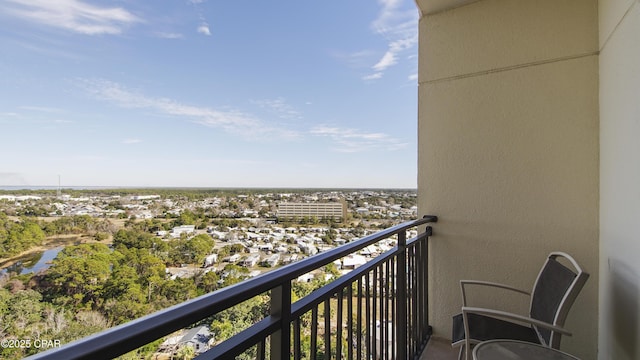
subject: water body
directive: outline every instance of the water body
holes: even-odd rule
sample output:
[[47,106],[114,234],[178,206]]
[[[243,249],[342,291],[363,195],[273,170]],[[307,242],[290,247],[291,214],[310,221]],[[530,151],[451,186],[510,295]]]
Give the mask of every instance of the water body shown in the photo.
[[64,247],[55,248],[26,255],[20,258],[13,264],[4,268],[0,269],[0,275],[4,275],[8,272],[14,272],[20,274],[36,273],[51,267],[51,262]]

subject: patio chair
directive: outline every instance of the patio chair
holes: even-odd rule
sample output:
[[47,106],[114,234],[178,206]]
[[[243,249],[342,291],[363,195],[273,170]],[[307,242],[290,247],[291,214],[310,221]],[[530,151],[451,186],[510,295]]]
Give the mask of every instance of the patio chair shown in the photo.
[[[559,350],[561,335],[572,335],[563,326],[569,310],[590,275],[583,271],[574,259],[568,254],[561,252],[552,252],[546,260],[534,284],[532,293],[499,283],[471,280],[460,280],[462,296],[462,313],[453,317],[452,346],[460,346],[459,359],[465,354],[465,359],[470,360],[471,352],[471,346],[480,342],[493,339],[509,339],[525,341],[539,344]],[[529,317],[492,309],[467,306],[467,300],[465,290],[466,285],[486,286],[504,289],[530,296]],[[556,258],[565,258],[575,268],[573,270],[560,263]]]

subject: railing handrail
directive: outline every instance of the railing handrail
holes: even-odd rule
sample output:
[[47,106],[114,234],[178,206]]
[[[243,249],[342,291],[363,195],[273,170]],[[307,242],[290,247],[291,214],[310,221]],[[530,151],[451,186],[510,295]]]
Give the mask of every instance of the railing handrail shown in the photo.
[[377,242],[412,228],[428,223],[437,222],[437,216],[427,215],[420,219],[405,222],[335,248],[268,272],[255,277],[184,302],[75,341],[58,348],[33,355],[29,359],[63,360],[85,358],[94,360],[114,357],[129,352],[174,332],[256,296],[339,259]]

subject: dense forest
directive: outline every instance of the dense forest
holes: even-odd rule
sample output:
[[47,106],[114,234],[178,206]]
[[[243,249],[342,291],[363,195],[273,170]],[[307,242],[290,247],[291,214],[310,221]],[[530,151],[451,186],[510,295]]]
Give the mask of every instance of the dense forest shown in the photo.
[[[56,257],[45,273],[20,275],[12,274],[0,277],[0,339],[54,339],[64,343],[173,305],[245,279],[249,273],[244,268],[234,269],[232,276],[226,276],[223,282],[219,282],[219,274],[215,272],[202,273],[192,278],[166,278],[166,266],[180,264],[199,264],[214,246],[214,240],[206,234],[173,240],[170,244],[150,234],[157,225],[152,221],[131,222],[113,234],[113,244],[109,246],[98,242],[67,246]],[[75,233],[98,233],[108,231],[109,221],[83,216],[57,219],[51,222],[40,222],[25,217],[13,222],[0,212],[0,236],[3,257],[15,254],[36,244],[41,244],[48,235]],[[33,347],[0,347],[0,359],[16,359],[43,350]],[[154,351],[152,347],[140,351]]]
[[23,216],[16,220],[12,220],[4,213],[0,213],[0,259],[4,258],[8,258],[30,249],[35,246],[40,245],[44,242],[45,238],[59,235],[80,234],[88,234],[100,238],[113,229],[113,224],[105,219],[97,219],[87,215],[68,217],[60,217],[48,222],[40,220],[31,216]]
[[[245,267],[229,264],[221,271],[202,272],[191,278],[166,278],[166,266],[185,264],[199,264],[215,245],[211,236],[204,234],[176,239],[169,243],[153,235],[163,224],[155,220],[127,221],[124,228],[114,232],[112,246],[97,242],[67,246],[59,253],[45,273],[20,275],[12,274],[0,278],[0,339],[33,339],[56,340],[63,344],[71,341],[238,282],[248,278],[249,272]],[[60,218],[51,222],[40,222],[24,218],[13,222],[0,212],[2,247],[6,254],[41,243],[47,235],[88,232],[98,233],[109,230],[104,220],[87,217]],[[268,297],[264,294],[202,321],[209,324],[218,342],[229,337],[263,318],[268,312]],[[18,359],[47,349],[32,347],[0,347],[0,359]],[[294,283],[293,298],[302,297],[323,284],[315,280],[311,283]],[[138,358],[151,356],[162,341],[157,341],[123,358]],[[227,254],[243,250],[228,245],[220,250]],[[182,358],[191,358],[189,353],[181,353]],[[240,225],[231,221],[230,225]]]

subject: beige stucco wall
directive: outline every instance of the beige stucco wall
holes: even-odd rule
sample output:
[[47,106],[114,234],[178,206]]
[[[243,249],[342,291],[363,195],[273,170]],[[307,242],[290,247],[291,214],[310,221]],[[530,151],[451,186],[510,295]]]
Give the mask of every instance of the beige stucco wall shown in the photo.
[[[564,338],[562,348],[586,360],[595,359],[597,350],[599,153],[598,120],[598,13],[596,0],[526,0],[482,0],[446,11],[423,15],[420,22],[418,199],[420,213],[439,215],[440,221],[434,227],[430,253],[430,320],[437,336],[450,337],[451,316],[460,309],[459,279],[487,279],[530,289],[546,255],[553,250],[567,251],[592,275],[569,315],[566,325],[575,335]],[[475,305],[496,305],[509,310],[525,311],[528,305],[523,298],[501,295],[482,297]]]
[[600,258],[601,280],[600,285],[599,360],[640,360],[640,40],[640,4],[634,0],[600,1],[600,110],[601,146],[600,239]]

